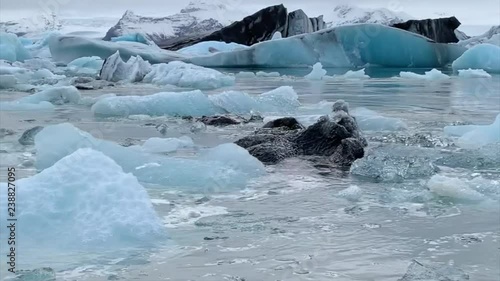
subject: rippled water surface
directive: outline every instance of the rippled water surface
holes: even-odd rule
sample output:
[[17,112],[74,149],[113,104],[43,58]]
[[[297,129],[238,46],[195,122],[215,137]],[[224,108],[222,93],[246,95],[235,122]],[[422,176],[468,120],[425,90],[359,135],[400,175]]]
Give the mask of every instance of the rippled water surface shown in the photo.
[[[500,280],[500,194],[498,182],[500,173],[499,146],[490,146],[487,153],[494,161],[488,161],[475,151],[464,151],[454,145],[455,139],[444,135],[442,127],[453,124],[491,124],[500,110],[500,75],[489,79],[467,79],[454,76],[450,79],[437,81],[394,78],[400,70],[382,69],[368,69],[371,79],[357,80],[308,81],[302,78],[308,69],[276,69],[284,76],[277,78],[238,79],[235,86],[206,92],[211,94],[229,90],[239,90],[255,95],[286,85],[292,86],[299,95],[301,106],[294,116],[326,115],[329,111],[328,103],[341,98],[349,103],[351,109],[365,107],[385,116],[401,119],[408,126],[406,131],[364,131],[369,143],[368,154],[383,151],[395,155],[418,157],[426,155],[435,160],[439,169],[436,174],[471,180],[479,178],[487,183],[479,201],[460,196],[439,196],[426,184],[433,175],[423,175],[396,180],[361,177],[344,170],[319,167],[309,160],[293,158],[274,166],[268,166],[266,175],[251,182],[245,189],[222,192],[187,193],[173,187],[144,184],[170,238],[147,248],[88,251],[82,248],[80,252],[45,249],[31,249],[18,253],[20,266],[27,269],[50,267],[56,270],[58,280],[287,280],[396,280],[404,275],[412,260],[434,265],[451,265],[469,274],[471,280]],[[139,144],[148,138],[161,136],[154,127],[159,124],[168,124],[167,137],[191,136],[196,144],[209,147],[236,140],[252,132],[263,123],[252,123],[221,128],[209,127],[204,131],[192,133],[190,121],[169,117],[131,116],[127,118],[95,118],[88,106],[58,106],[54,112],[0,112],[1,128],[13,130],[16,134],[0,138],[1,171],[12,165],[18,167],[18,177],[25,177],[37,173],[31,163],[36,152],[33,146],[23,147],[16,141],[25,130],[35,126],[69,122],[99,138],[107,139],[124,145]],[[165,90],[150,85],[136,84],[83,92],[82,96],[98,96],[104,93],[115,93],[121,95],[147,95]],[[26,93],[0,92],[1,101],[18,98]],[[466,155],[464,161],[445,158],[451,155]],[[346,70],[330,69],[329,75],[342,73]],[[404,161],[396,165],[388,161],[387,166],[408,165]],[[438,165],[444,157],[448,165]],[[241,70],[224,69],[229,73]],[[6,180],[3,172],[0,181]]]

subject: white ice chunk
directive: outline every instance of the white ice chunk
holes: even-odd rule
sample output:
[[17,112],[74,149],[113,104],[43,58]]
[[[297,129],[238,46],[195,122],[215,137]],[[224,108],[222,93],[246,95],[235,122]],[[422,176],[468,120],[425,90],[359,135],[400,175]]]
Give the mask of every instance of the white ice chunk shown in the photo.
[[371,131],[396,131],[405,130],[409,127],[401,120],[396,118],[387,117],[383,116],[376,112],[372,110],[365,108],[360,107],[355,109],[351,110],[351,114],[355,117],[357,122],[359,126],[362,130]]
[[[19,222],[19,239],[23,241],[23,245],[30,243],[50,243],[51,246],[74,247],[101,246],[111,247],[126,244],[149,243],[158,238],[165,236],[163,225],[154,210],[148,194],[133,175],[124,172],[122,168],[111,159],[100,152],[87,148],[71,151],[67,155],[43,171],[32,177],[18,180],[16,184],[22,188],[16,189],[18,204],[23,207],[18,209],[16,215]],[[2,193],[2,210],[6,210],[5,205],[6,193]],[[54,237],[58,238],[54,245]]]
[[457,71],[461,69],[482,69],[488,72],[495,73],[500,73],[500,46],[489,44],[479,44],[466,51],[457,59],[452,63],[453,70]]
[[258,71],[256,74],[257,77],[280,77],[280,73],[278,72],[270,72]]
[[468,69],[458,70],[459,75],[460,77],[469,78],[491,78],[491,75],[482,69],[470,69],[470,68]]
[[0,58],[12,62],[19,61],[23,61],[31,58],[31,54],[27,51],[19,39],[15,34],[0,32]]
[[176,52],[183,54],[197,56],[211,55],[211,54],[219,52],[226,52],[248,48],[248,46],[231,42],[231,43],[222,42],[216,41],[204,41],[206,42],[201,42],[181,49]]
[[365,70],[364,68],[357,71],[348,70],[350,71],[348,71],[344,74],[340,76],[338,76],[339,78],[352,79],[366,79],[370,78],[369,76],[365,74]]
[[[171,188],[181,188],[185,190],[200,192],[212,190],[220,191],[244,187],[250,179],[260,176],[265,172],[264,166],[244,149],[234,144],[224,145],[223,149],[215,147],[212,153],[208,150],[207,155],[187,158],[177,158],[141,152],[136,149],[124,147],[112,142],[95,138],[87,132],[82,131],[70,124],[66,123],[46,127],[35,136],[35,147],[37,152],[36,167],[40,169],[45,169],[51,166],[65,156],[81,148],[91,148],[101,152],[112,159],[126,171],[132,173],[142,182],[156,184]],[[232,161],[228,161],[232,156]]]
[[477,191],[471,188],[469,183],[463,179],[457,178],[451,178],[446,176],[438,175],[434,175],[427,183],[427,185],[431,191],[438,195],[455,199],[464,200],[476,201],[483,200],[484,196]]
[[93,115],[104,116],[119,116],[140,115],[161,116],[165,115],[174,116],[193,116],[197,117],[206,116],[210,116],[227,113],[242,114],[282,112],[293,112],[300,106],[297,93],[290,86],[284,86],[251,98],[247,93],[232,91],[207,96],[198,90],[187,92],[164,92],[146,96],[121,96],[105,98],[97,101],[92,108]]
[[70,103],[77,104],[80,100],[81,96],[79,91],[73,86],[65,86],[61,87],[55,87],[24,97],[19,100],[19,102],[24,103],[35,103],[33,104],[39,103],[43,101],[47,101],[55,104]]
[[491,143],[500,142],[500,114],[498,114],[494,122],[490,125],[472,125],[452,126],[448,126],[444,127],[444,132],[449,135],[460,136],[456,143],[461,147],[471,149],[478,148]]
[[159,85],[173,85],[181,87],[186,87],[200,89],[213,89],[233,85],[236,79],[232,76],[226,75],[216,70],[190,64],[178,61],[174,61],[167,64],[163,63],[161,64],[153,65],[152,70],[144,77],[143,82],[152,83]]
[[185,148],[194,147],[194,142],[189,136],[183,136],[179,138],[159,138],[155,137],[147,140],[140,146],[138,148],[145,152],[156,153],[161,153],[177,151],[178,149]]
[[355,185],[352,185],[347,188],[342,190],[338,193],[338,196],[346,199],[352,201],[356,201],[360,199],[363,193],[362,189]]
[[432,69],[431,71],[426,71],[424,75],[416,74],[418,73],[408,72],[400,72],[400,76],[401,78],[412,79],[424,79],[433,80],[448,79],[451,77],[447,75],[436,69]]
[[314,64],[311,72],[305,76],[306,79],[311,80],[320,80],[326,75],[327,71],[323,69],[323,67],[321,63],[319,62],[315,64]]
[[271,39],[271,40],[282,39],[282,35],[281,32],[278,31],[274,33]]

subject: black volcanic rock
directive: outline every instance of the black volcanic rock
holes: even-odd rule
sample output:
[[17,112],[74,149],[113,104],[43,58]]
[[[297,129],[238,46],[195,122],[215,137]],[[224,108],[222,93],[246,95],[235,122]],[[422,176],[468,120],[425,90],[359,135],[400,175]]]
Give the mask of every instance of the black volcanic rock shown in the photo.
[[410,20],[402,23],[398,23],[391,25],[394,27],[412,32],[418,34],[422,35],[428,38],[433,40],[438,43],[455,43],[460,42],[456,35],[455,31],[461,24],[459,20],[455,17],[450,17],[448,18],[429,19],[419,20]]
[[303,10],[299,9],[288,14],[288,18],[287,23],[282,33],[282,37],[288,37],[300,34],[309,33],[324,29],[326,25],[323,19],[323,15],[315,18],[309,18]]
[[348,112],[348,104],[340,100],[334,104],[332,116],[323,116],[314,124],[306,128],[299,126],[291,126],[291,124],[301,125],[293,118],[285,118],[279,119],[274,123],[269,123],[251,135],[244,137],[234,143],[248,150],[250,154],[258,159],[265,164],[275,164],[289,157],[300,156],[320,156],[325,157],[332,163],[338,166],[350,166],[355,160],[364,157],[364,149],[367,145],[366,141],[361,135],[355,119]]

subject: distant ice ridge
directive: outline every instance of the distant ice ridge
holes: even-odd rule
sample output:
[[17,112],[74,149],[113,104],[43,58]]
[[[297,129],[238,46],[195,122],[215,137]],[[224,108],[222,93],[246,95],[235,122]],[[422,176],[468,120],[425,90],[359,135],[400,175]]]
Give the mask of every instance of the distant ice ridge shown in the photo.
[[436,69],[432,69],[431,71],[426,71],[424,75],[416,74],[418,73],[408,72],[400,72],[400,76],[401,78],[412,79],[424,79],[433,80],[448,79],[451,77],[447,75]]
[[266,41],[253,45],[249,48],[235,51],[218,53],[208,56],[189,58],[185,60],[198,65],[214,67],[235,66],[286,67],[295,66],[309,66],[319,62],[325,67],[362,67],[368,64],[389,67],[440,67],[452,62],[464,52],[466,48],[456,45],[435,43],[422,36],[403,30],[377,24],[357,24],[359,25],[341,26],[308,34],[303,34],[283,39]]
[[[21,247],[40,246],[44,244],[54,247],[60,246],[65,248],[112,247],[150,243],[166,235],[163,225],[154,210],[146,190],[142,187],[134,176],[125,172],[111,159],[100,152],[87,148],[70,151],[51,166],[34,176],[19,180],[15,183],[24,188],[17,189],[17,202],[21,207],[16,214],[19,226],[23,230],[18,232],[19,239],[23,241]],[[2,210],[6,210],[6,192],[0,195]],[[7,185],[2,182],[3,189],[7,190]],[[54,243],[54,237],[57,237],[57,243]]]
[[488,31],[481,35],[470,38],[465,40],[461,40],[458,44],[464,46],[468,48],[470,48],[476,45],[486,43],[495,45],[500,47],[500,25],[498,25],[490,28]]
[[0,58],[12,62],[19,61],[23,61],[31,58],[31,54],[27,50],[19,39],[15,34],[0,32]]
[[298,96],[292,87],[284,86],[268,92],[254,97],[242,92],[232,91],[211,95],[206,95],[198,90],[187,92],[164,92],[146,96],[121,96],[105,98],[99,100],[92,106],[92,112],[97,116],[119,116],[140,115],[161,116],[165,115],[174,116],[191,116],[198,117],[229,113],[240,114],[283,112],[293,112],[299,107]]
[[478,148],[491,143],[500,142],[500,114],[498,114],[494,122],[490,125],[470,125],[452,126],[448,126],[444,127],[444,132],[449,135],[454,136],[459,136],[457,143],[460,147],[467,148],[471,149]]
[[71,86],[63,86],[61,87],[56,87],[50,88],[28,96],[21,98],[15,101],[0,102],[0,107],[2,111],[21,110],[51,110],[54,108],[54,104],[63,104],[67,103],[78,104],[80,100],[81,96],[79,91],[75,87]]
[[[183,48],[177,51],[177,52],[188,55],[195,56],[211,55],[211,54],[219,52],[227,52],[242,49],[248,48],[248,46],[235,43],[230,43],[214,41],[204,41],[206,42],[201,42],[188,47]],[[282,33],[276,32],[280,35]]]
[[196,157],[186,158],[176,158],[152,154],[132,148],[124,147],[113,142],[94,138],[91,134],[80,130],[72,125],[66,123],[46,127],[35,136],[35,147],[37,152],[36,167],[40,170],[46,169],[67,155],[81,148],[90,148],[101,152],[116,162],[127,173],[131,173],[141,182],[157,184],[170,189],[179,189],[184,191],[207,192],[215,192],[231,190],[245,187],[248,181],[265,173],[264,165],[253,157],[244,149],[234,144],[224,144],[213,148],[200,151]]
[[466,51],[457,59],[452,63],[452,67],[455,71],[463,69],[482,69],[488,72],[493,73],[500,73],[500,46],[489,44],[480,44],[473,47]]

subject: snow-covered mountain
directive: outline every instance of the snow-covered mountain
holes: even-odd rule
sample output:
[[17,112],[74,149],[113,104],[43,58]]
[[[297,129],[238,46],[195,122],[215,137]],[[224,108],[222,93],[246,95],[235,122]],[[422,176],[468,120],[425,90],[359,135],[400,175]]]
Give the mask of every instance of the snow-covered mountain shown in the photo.
[[228,25],[235,21],[240,20],[249,14],[241,9],[241,7],[236,7],[234,0],[193,0],[185,7],[179,13],[164,17],[147,17],[137,15],[131,11],[126,11],[125,13],[115,26],[110,29],[106,35],[105,39],[108,40],[112,37],[133,33],[144,33],[149,35],[156,41],[163,39],[193,35],[204,34],[218,30],[223,27]]
[[332,27],[336,26],[353,24],[360,23],[377,23],[385,25],[391,25],[409,20],[415,18],[405,13],[392,11],[386,8],[374,9],[367,9],[349,5],[339,5],[334,8],[333,12],[324,14],[324,18],[327,23],[327,27]]

